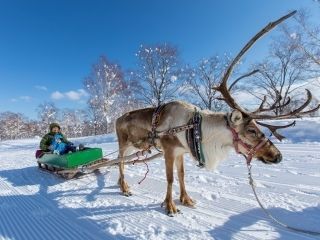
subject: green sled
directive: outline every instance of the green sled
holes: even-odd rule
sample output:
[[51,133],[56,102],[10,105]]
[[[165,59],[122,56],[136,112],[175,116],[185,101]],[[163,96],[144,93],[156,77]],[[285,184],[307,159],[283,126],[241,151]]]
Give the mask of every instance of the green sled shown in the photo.
[[88,148],[81,151],[79,151],[62,155],[53,154],[49,153],[50,154],[45,154],[40,158],[38,160],[39,163],[46,164],[50,166],[57,167],[55,168],[70,169],[75,168],[82,165],[88,164],[97,160],[101,160],[103,156],[102,149],[100,148]]

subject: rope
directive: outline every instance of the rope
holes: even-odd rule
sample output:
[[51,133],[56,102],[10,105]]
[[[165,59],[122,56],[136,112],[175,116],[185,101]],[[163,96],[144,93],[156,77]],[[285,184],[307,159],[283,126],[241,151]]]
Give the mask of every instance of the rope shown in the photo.
[[264,207],[259,199],[255,190],[254,180],[253,180],[251,171],[252,165],[248,164],[247,163],[248,172],[249,184],[250,184],[256,199],[258,203],[261,208],[270,219],[275,223],[283,227],[291,230],[295,232],[304,233],[311,235],[320,235],[320,232],[311,231],[293,227],[287,225],[277,219],[270,214],[268,210]]
[[103,156],[104,157],[110,156],[111,155],[119,151],[117,150],[115,151],[114,151],[108,154]]
[[142,177],[144,178],[137,183],[140,184],[146,179],[148,172],[149,174],[149,169],[148,164],[144,161],[143,161],[147,168],[147,170],[144,177]]
[[[149,169],[148,165],[145,160],[147,159],[147,154],[146,154],[144,159],[142,160],[145,165],[146,165],[147,169],[147,170],[144,177],[137,183],[140,184],[146,179],[148,172],[149,174]],[[142,161],[140,160],[139,160],[139,156],[138,154],[139,152],[136,153],[137,158],[138,159],[134,160],[132,164],[134,165],[137,161]],[[142,150],[142,156],[143,154],[144,151],[149,151],[147,150]]]

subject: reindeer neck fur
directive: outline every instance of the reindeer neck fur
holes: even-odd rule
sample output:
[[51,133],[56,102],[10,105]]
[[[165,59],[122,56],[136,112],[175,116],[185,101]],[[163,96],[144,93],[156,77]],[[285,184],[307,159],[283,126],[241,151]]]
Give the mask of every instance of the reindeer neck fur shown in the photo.
[[202,141],[203,151],[206,163],[206,169],[215,169],[221,161],[227,158],[229,152],[233,147],[233,140],[231,132],[227,128],[224,116],[225,116],[225,113],[217,113],[206,110],[201,112],[202,118]]

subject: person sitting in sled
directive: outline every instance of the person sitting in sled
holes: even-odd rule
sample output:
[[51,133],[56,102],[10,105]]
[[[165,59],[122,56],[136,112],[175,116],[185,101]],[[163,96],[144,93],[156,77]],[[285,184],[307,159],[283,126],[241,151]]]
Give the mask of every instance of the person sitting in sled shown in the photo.
[[67,153],[70,151],[74,152],[76,149],[72,142],[68,141],[65,136],[61,133],[61,129],[58,123],[51,123],[49,127],[49,133],[48,133],[41,139],[40,144],[40,149],[45,152],[51,152],[60,155]]

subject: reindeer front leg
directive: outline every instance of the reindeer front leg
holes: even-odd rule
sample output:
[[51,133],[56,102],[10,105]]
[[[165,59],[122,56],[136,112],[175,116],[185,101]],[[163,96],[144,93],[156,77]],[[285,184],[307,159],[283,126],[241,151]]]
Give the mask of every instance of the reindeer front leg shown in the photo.
[[186,191],[184,180],[184,162],[183,155],[181,155],[177,157],[175,163],[176,164],[179,181],[180,187],[180,200],[182,204],[189,207],[193,207],[195,203],[194,202],[188,195]]
[[166,197],[162,205],[164,205],[168,215],[172,217],[175,213],[179,212],[179,211],[176,207],[174,201],[173,203],[172,194],[172,189],[173,179],[174,181],[173,175],[174,157],[172,153],[168,154],[166,152],[164,156],[165,158],[166,171],[167,183],[167,190]]

